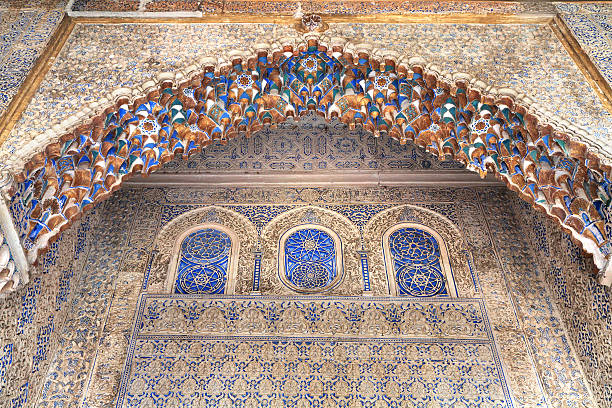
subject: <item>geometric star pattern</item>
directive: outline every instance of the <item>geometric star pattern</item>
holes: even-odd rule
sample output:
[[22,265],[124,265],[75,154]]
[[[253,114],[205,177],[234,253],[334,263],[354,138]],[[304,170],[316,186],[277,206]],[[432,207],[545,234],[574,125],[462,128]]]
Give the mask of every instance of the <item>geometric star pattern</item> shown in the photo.
[[394,231],[389,237],[389,248],[393,262],[393,266],[400,295],[419,297],[429,297],[439,295],[448,295],[446,288],[444,276],[441,271],[439,246],[437,240],[428,232],[415,228],[405,227]]
[[192,294],[196,293],[203,294],[223,294],[227,277],[227,271],[231,241],[228,235],[223,232],[210,228],[206,228],[194,232],[187,236],[181,245],[181,252],[175,288],[175,293]]

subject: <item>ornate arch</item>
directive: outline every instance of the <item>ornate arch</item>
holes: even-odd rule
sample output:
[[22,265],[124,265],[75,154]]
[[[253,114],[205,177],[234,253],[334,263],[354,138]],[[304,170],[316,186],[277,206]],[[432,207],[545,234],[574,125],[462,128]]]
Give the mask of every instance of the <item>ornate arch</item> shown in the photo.
[[260,289],[262,294],[296,294],[282,282],[279,273],[279,247],[281,243],[281,239],[287,232],[301,225],[319,226],[327,230],[332,230],[338,237],[342,244],[335,250],[343,252],[339,255],[342,260],[343,274],[337,283],[333,284],[327,293],[334,295],[363,295],[363,278],[361,273],[359,252],[360,248],[360,233],[356,226],[346,217],[336,212],[318,207],[312,206],[306,206],[287,211],[279,215],[269,222],[263,230],[261,236],[262,252]]
[[[442,158],[458,160],[483,176],[492,172],[523,198],[555,220],[594,257],[602,283],[612,284],[612,272],[610,244],[611,218],[610,166],[599,158],[609,159],[605,152],[590,149],[573,138],[580,130],[561,120],[542,120],[545,111],[529,99],[509,89],[494,89],[465,74],[444,75],[418,58],[408,58],[340,38],[328,38],[310,34],[271,44],[260,44],[245,52],[231,51],[226,57],[201,59],[199,63],[175,74],[164,74],[136,89],[117,91],[83,111],[80,117],[54,129],[72,128],[63,134],[53,129],[35,140],[49,144],[37,150],[22,172],[18,163],[8,163],[17,172],[10,190],[12,214],[29,262],[33,263],[57,235],[96,203],[108,197],[128,177],[135,174],[150,174],[177,155],[187,157],[216,140],[226,141],[241,134],[249,135],[263,128],[313,111],[329,119],[335,117],[350,126],[363,126],[376,136],[388,135],[404,143],[409,139]],[[93,108],[100,113],[90,118]]]
[[231,262],[237,262],[228,270],[227,293],[238,293],[245,294],[249,293],[252,286],[253,276],[253,267],[258,239],[258,235],[254,225],[244,216],[233,211],[217,206],[208,206],[186,212],[168,223],[160,231],[154,242],[152,259],[145,290],[154,293],[167,293],[171,291],[176,273],[176,265],[182,239],[189,233],[200,227],[215,227],[231,235],[233,253]]
[[[444,245],[454,280],[457,297],[476,297],[476,289],[468,261],[469,251],[466,243],[459,229],[447,218],[431,210],[413,205],[402,205],[382,211],[370,219],[364,229],[364,242],[370,259],[369,266],[373,282],[388,282],[383,245],[383,238],[388,230],[399,224],[408,224],[424,226],[428,231],[434,231]],[[389,289],[385,287],[380,289],[388,293]]]
[[[454,278],[450,264],[450,259],[445,240],[440,235],[437,231],[425,225],[419,223],[408,221],[400,221],[392,225],[388,226],[380,241],[383,250],[387,281],[391,295],[397,296],[399,291],[399,284],[397,281],[397,271],[394,267],[394,262],[392,258],[390,243],[391,234],[401,229],[407,228],[419,230],[426,234],[437,243],[440,252],[438,260],[441,271],[441,277],[440,281],[444,283],[448,296],[453,297],[457,296]],[[461,252],[461,256],[466,255]]]
[[184,240],[191,234],[206,229],[211,229],[223,233],[229,240],[228,263],[226,273],[226,281],[224,285],[224,294],[234,294],[235,290],[235,285],[238,273],[237,270],[240,253],[240,239],[234,229],[229,228],[213,219],[211,222],[203,222],[192,226],[183,231],[175,241],[168,270],[168,277],[166,283],[166,292],[171,293],[177,288],[177,279],[179,276],[179,265],[183,252],[182,247]]

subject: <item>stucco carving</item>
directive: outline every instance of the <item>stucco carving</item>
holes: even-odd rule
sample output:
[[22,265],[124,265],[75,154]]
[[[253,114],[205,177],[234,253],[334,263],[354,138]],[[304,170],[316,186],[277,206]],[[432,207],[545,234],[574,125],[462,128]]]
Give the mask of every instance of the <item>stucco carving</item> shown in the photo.
[[[228,275],[228,288],[234,288],[235,293],[250,293],[253,283],[253,274],[254,254],[258,241],[258,234],[252,223],[244,216],[228,209],[216,206],[208,206],[190,211],[174,219],[162,228],[154,243],[154,251],[146,291],[153,293],[163,293],[171,290],[176,272],[177,243],[179,239],[185,232],[202,225],[220,225],[236,234],[233,238],[239,239],[239,244],[232,256],[237,262],[237,269]],[[229,282],[230,278],[235,281]]]
[[[459,297],[475,297],[475,287],[467,260],[469,255],[465,241],[459,229],[449,220],[443,216],[428,209],[413,205],[405,205],[391,208],[380,212],[369,221],[364,229],[364,243],[370,259],[370,269],[373,285],[380,285],[387,282],[382,239],[387,230],[397,224],[409,222],[422,225],[430,228],[441,236],[447,249],[453,275]],[[388,289],[384,287],[377,287],[378,293],[388,293]]]
[[[602,283],[612,284],[612,266],[610,259],[610,167],[605,160],[606,152],[583,144],[574,136],[582,131],[569,122],[550,118],[546,112],[520,93],[507,89],[494,89],[467,75],[443,73],[418,58],[406,58],[370,45],[357,44],[341,38],[307,35],[269,44],[257,44],[252,49],[218,58],[204,57],[199,63],[175,74],[166,74],[135,89],[117,91],[82,114],[71,118],[69,126],[59,126],[41,137],[39,142],[50,145],[32,151],[35,155],[16,178],[15,193],[26,200],[23,207],[25,214],[13,214],[26,222],[22,239],[32,263],[50,240],[95,203],[107,197],[121,185],[124,176],[135,173],[150,174],[177,154],[189,155],[218,139],[224,140],[315,111],[327,118],[337,117],[350,126],[363,126],[375,135],[387,134],[403,143],[410,139],[440,157],[454,158],[480,174],[495,173],[523,198],[555,219],[594,257]],[[85,121],[94,111],[97,115]]]

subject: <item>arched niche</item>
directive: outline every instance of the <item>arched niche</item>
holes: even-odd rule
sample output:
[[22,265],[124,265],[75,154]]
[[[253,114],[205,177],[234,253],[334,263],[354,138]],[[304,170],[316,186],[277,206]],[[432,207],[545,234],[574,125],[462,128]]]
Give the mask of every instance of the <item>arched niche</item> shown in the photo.
[[386,273],[389,292],[392,296],[396,296],[400,295],[400,284],[397,279],[398,272],[395,267],[390,241],[391,236],[398,231],[405,229],[413,229],[417,231],[421,231],[435,241],[440,254],[437,258],[437,262],[440,266],[441,278],[442,278],[445,291],[444,295],[450,297],[457,297],[457,292],[451,267],[447,248],[443,238],[433,229],[425,225],[413,222],[400,222],[388,228],[384,233],[382,237],[382,242]]
[[261,235],[262,254],[261,267],[260,290],[262,294],[297,294],[295,290],[283,282],[281,275],[284,271],[281,265],[282,255],[283,239],[297,229],[308,227],[319,228],[337,237],[336,255],[341,261],[338,279],[321,293],[333,295],[361,295],[363,291],[363,278],[361,273],[359,253],[360,247],[360,233],[356,226],[346,217],[333,211],[314,206],[306,206],[290,210],[278,215],[265,226]]
[[[342,240],[334,230],[323,225],[312,223],[302,223],[291,228],[283,233],[279,240],[278,261],[277,260],[279,278],[284,285],[297,293],[312,294],[330,292],[341,282],[344,275]],[[298,260],[296,267],[292,269],[290,263],[290,240],[303,233],[307,235],[297,243],[302,245],[306,251],[305,257],[309,262],[321,252],[319,246],[327,244],[327,252],[324,256],[326,262],[309,263],[320,267],[303,268],[298,279],[293,279],[289,277],[290,272],[296,272],[300,270]],[[315,242],[322,236],[326,242]],[[313,246],[311,251],[307,246],[310,242]]]
[[227,266],[225,271],[225,278],[223,294],[235,294],[235,285],[237,277],[238,261],[240,254],[240,238],[234,230],[222,224],[215,222],[207,222],[190,227],[180,234],[175,243],[172,253],[172,257],[169,266],[167,284],[170,287],[166,287],[168,293],[175,293],[179,274],[179,265],[184,252],[182,247],[184,242],[191,234],[206,230],[211,230],[218,231],[227,236],[230,242],[227,257]]
[[117,91],[111,95],[107,106],[99,105],[94,117],[78,115],[81,121],[69,128],[57,127],[47,133],[22,170],[21,163],[9,163],[14,180],[9,189],[13,220],[29,262],[35,264],[39,255],[75,219],[116,190],[127,177],[136,174],[150,174],[177,155],[187,157],[216,140],[224,141],[239,135],[249,135],[263,128],[313,111],[329,119],[336,117],[351,127],[362,126],[375,136],[388,135],[404,143],[409,139],[441,158],[458,160],[482,175],[493,173],[524,199],[555,220],[591,255],[600,271],[600,283],[612,284],[611,245],[611,167],[599,158],[607,155],[580,143],[581,131],[565,121],[543,115],[537,104],[513,90],[493,88],[466,74],[443,75],[418,58],[410,58],[340,38],[286,38],[276,44],[255,44],[252,50],[231,52],[218,58],[208,57],[182,71],[164,75],[137,88]]
[[[393,295],[397,294],[392,287],[395,278],[393,273],[388,272],[388,263],[385,256],[385,240],[392,231],[400,226],[411,225],[427,231],[433,235],[441,246],[442,260],[451,293],[459,297],[475,297],[477,290],[475,279],[469,261],[471,255],[468,246],[459,229],[448,219],[442,215],[426,208],[413,205],[403,205],[390,208],[377,214],[369,220],[364,229],[363,233],[365,249],[368,255],[370,272],[373,290]],[[452,279],[449,277],[448,273],[452,273]],[[379,286],[376,290],[375,285]]]
[[258,240],[258,235],[254,226],[246,217],[233,211],[217,206],[208,206],[186,212],[172,220],[161,229],[153,244],[153,254],[149,273],[143,290],[150,293],[170,293],[173,289],[176,276],[178,259],[180,255],[180,246],[184,238],[192,232],[202,228],[214,228],[226,232],[230,237],[232,244],[226,291],[229,294],[250,294],[253,282],[253,269],[255,252]]

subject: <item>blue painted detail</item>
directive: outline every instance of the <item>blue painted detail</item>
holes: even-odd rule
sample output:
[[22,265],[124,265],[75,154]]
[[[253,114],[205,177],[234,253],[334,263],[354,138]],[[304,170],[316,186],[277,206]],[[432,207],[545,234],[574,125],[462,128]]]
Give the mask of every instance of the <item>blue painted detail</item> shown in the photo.
[[147,288],[151,270],[153,262],[157,255],[159,251],[157,250],[153,250],[150,255],[146,270],[144,280],[143,278],[142,290],[146,290]]
[[360,259],[361,263],[362,271],[364,286],[364,291],[371,291],[368,260],[367,253],[365,252],[360,252]]
[[469,251],[466,250],[465,253],[467,261],[468,266],[470,271],[471,278],[474,286],[475,292],[479,293],[479,287],[478,280],[473,267],[473,262],[472,257]]
[[5,345],[0,353],[0,395],[2,395],[5,386],[7,382],[7,373],[8,367],[12,364],[13,358],[13,344],[11,343]]
[[308,289],[321,289],[329,286],[337,275],[336,254],[336,248],[332,237],[327,232],[315,228],[299,229],[291,234],[287,239],[285,243],[285,273],[287,280],[299,288]]
[[17,334],[23,334],[24,331],[27,325],[32,323],[36,314],[37,308],[37,297],[40,293],[40,286],[41,278],[36,278],[31,285],[27,287],[26,292],[22,296],[22,303],[21,314],[17,321]]
[[48,324],[44,326],[40,327],[36,340],[37,346],[36,353],[33,357],[32,366],[32,373],[39,371],[41,367],[42,362],[44,362],[47,358],[50,340],[50,336],[54,330],[54,316],[52,315],[48,317]]
[[70,293],[71,284],[71,280],[73,276],[74,272],[72,268],[68,268],[63,270],[59,280],[59,285],[58,292],[56,296],[56,311],[60,311],[64,303],[68,302],[68,297]]
[[389,249],[392,257],[394,272],[399,289],[399,295],[422,297],[448,295],[444,276],[441,269],[439,244],[436,239],[429,233],[418,228],[405,227],[394,231],[389,237]]
[[186,294],[198,293],[215,294],[223,294],[225,289],[231,244],[231,238],[223,232],[215,229],[205,228],[194,232],[187,236],[181,245],[181,257],[179,261],[175,292]]
[[26,383],[22,384],[15,398],[11,399],[10,407],[13,408],[18,408],[25,407],[28,399],[29,383],[30,382],[24,382]]
[[256,252],[255,255],[253,282],[253,289],[254,293],[259,291],[260,283],[261,267],[261,263],[262,253],[260,252]]

